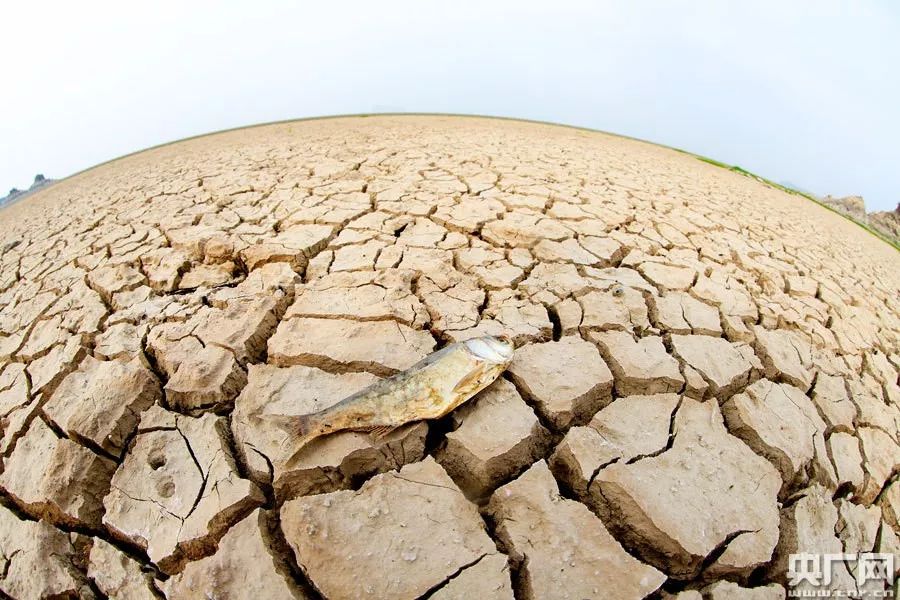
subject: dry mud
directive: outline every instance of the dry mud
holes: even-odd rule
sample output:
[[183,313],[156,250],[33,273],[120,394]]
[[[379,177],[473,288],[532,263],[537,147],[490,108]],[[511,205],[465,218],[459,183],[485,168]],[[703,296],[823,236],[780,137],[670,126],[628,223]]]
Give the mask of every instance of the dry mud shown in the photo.
[[[0,212],[0,503],[0,589],[3,597],[218,598],[783,598],[790,552],[898,552],[900,430],[900,254],[853,224],[808,201],[668,149],[603,134],[532,123],[449,117],[376,117],[297,122],[250,128],[176,143],[104,164]],[[378,441],[350,431],[315,441],[291,462],[294,441],[266,416],[313,412],[408,366],[441,345],[485,333],[508,333],[519,348],[507,375],[443,421],[411,424]],[[854,565],[838,563],[833,586],[855,590]]]

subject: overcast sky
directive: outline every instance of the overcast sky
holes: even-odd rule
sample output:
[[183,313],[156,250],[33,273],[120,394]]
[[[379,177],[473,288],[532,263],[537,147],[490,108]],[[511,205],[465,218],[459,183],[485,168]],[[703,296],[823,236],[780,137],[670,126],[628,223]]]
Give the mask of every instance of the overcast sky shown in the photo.
[[0,58],[0,196],[11,187],[27,187],[36,172],[57,178],[142,148],[188,136],[255,123],[318,115],[385,111],[476,113],[545,120],[600,129],[687,149],[820,194],[863,194],[869,209],[893,209],[900,198],[900,4],[892,0],[715,2],[659,0],[608,2],[501,2],[456,0],[440,6],[430,2],[151,2],[31,2],[2,3],[3,49]]

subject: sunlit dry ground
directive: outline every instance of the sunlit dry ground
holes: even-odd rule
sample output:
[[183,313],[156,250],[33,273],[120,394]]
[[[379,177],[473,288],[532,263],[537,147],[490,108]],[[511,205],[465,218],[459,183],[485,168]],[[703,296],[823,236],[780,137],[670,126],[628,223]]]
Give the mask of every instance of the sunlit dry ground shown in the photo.
[[[0,417],[0,590],[16,599],[61,594],[123,598],[638,598],[679,593],[688,598],[782,598],[789,553],[898,552],[900,388],[900,253],[846,220],[810,202],[671,150],[602,134],[538,124],[457,117],[368,117],[298,122],[245,129],[172,144],[102,165],[0,212]],[[520,348],[506,376],[443,421],[409,424],[377,442],[364,433],[339,433],[312,443],[288,469],[294,441],[264,416],[311,413],[415,362],[439,346],[484,333],[508,333]],[[855,562],[836,563],[833,587],[854,590]]]

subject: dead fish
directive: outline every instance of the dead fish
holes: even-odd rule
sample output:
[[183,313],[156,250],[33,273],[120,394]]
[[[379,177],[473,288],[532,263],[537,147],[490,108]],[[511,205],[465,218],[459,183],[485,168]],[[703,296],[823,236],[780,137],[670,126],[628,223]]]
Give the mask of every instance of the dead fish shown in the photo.
[[[348,430],[371,432],[377,439],[410,422],[426,419],[435,419],[446,415],[494,381],[507,367],[512,360],[514,348],[510,339],[485,336],[453,344],[431,354],[408,369],[378,382],[319,412],[298,416],[272,416],[268,417],[290,434],[292,440],[300,440],[295,446],[298,450],[315,438],[339,431]],[[289,464],[298,456],[296,451]]]

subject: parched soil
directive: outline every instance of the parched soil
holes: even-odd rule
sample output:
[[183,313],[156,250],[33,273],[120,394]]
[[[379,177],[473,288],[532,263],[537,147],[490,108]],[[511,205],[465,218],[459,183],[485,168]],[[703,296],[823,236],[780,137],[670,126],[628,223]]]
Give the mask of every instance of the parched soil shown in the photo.
[[[0,212],[0,595],[15,598],[573,598],[784,598],[790,553],[900,552],[900,299],[900,253],[817,204],[674,151],[604,134],[539,124],[473,118],[409,116],[332,119],[261,126],[184,141],[114,161],[64,181]],[[502,332],[515,339],[517,355],[505,376],[442,421],[411,423],[382,438],[349,431],[317,440],[300,451],[277,417],[317,411],[455,341]],[[855,561],[834,563],[833,588],[857,590]]]

